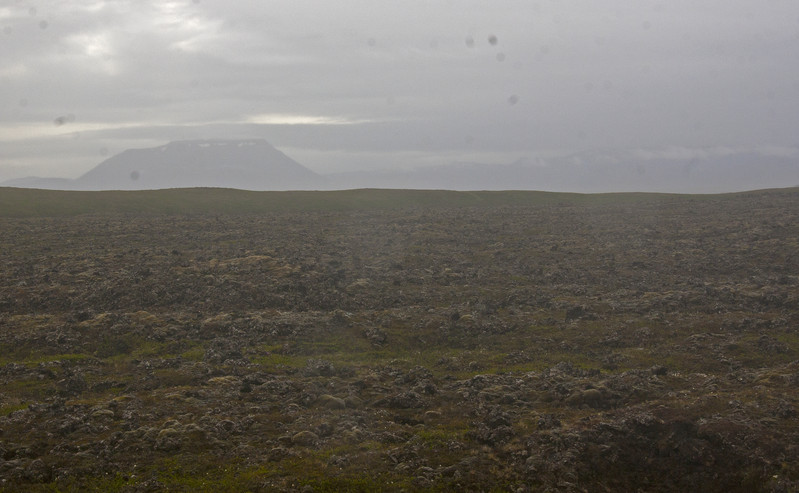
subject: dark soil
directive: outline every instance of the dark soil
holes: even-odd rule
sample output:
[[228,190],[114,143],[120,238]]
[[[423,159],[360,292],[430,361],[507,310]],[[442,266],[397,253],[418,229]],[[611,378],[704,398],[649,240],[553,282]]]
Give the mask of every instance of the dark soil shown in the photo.
[[181,215],[101,214],[62,218],[0,218],[0,489],[6,491],[575,491],[799,491],[799,193],[775,192],[712,197],[660,197],[519,207],[402,208],[390,210]]

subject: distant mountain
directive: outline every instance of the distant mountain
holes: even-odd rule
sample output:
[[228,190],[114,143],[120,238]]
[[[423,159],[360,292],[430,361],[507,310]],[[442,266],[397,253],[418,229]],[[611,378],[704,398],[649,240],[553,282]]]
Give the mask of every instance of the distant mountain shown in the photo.
[[326,179],[301,165],[276,149],[263,139],[249,140],[198,140],[173,142],[156,148],[127,150],[108,159],[75,180],[43,179],[28,178],[4,183],[4,185],[32,188],[50,188],[80,190],[131,190],[196,187],[218,187],[251,190],[308,190],[326,188]]
[[13,179],[2,182],[0,186],[24,188],[34,188],[56,190],[72,190],[74,185],[74,180],[62,178],[44,178],[31,176],[27,177]]
[[128,150],[110,158],[75,180],[51,178],[21,178],[0,184],[4,186],[69,190],[121,190],[198,187],[218,187],[251,190],[321,190],[367,188],[472,190],[532,190],[592,193],[638,191],[642,192],[715,193],[799,186],[799,150],[795,149],[768,152],[701,149],[683,149],[655,151],[625,150],[580,153],[544,159],[523,158],[508,164],[456,163],[405,170],[359,171],[320,175],[302,166],[263,140],[197,140],[173,142],[156,148]]
[[601,153],[585,153],[546,159],[522,159],[510,164],[457,163],[446,165],[424,167],[411,170],[350,172],[328,175],[332,188],[390,188],[476,190],[535,190],[581,192],[586,193],[640,191],[644,192],[715,193],[797,186],[799,182],[799,154],[772,155],[755,152],[735,152],[720,154],[696,152],[694,156],[661,154],[629,151],[609,151]]

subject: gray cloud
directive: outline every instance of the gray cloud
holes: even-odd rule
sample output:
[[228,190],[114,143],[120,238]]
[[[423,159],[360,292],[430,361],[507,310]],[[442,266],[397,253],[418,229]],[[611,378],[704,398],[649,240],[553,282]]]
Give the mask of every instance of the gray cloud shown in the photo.
[[[4,151],[0,174],[39,173],[75,177],[99,162],[97,150],[153,145],[177,138],[257,136],[315,159],[317,169],[324,166],[325,151],[337,170],[350,154],[353,162],[380,161],[396,163],[399,154],[419,164],[470,156],[490,161],[557,150],[586,152],[599,149],[795,146],[799,123],[799,4],[789,0],[716,0],[655,2],[524,1],[398,2],[368,1],[320,2],[82,0],[73,2],[14,2],[0,8],[0,129]],[[57,126],[52,123],[67,114],[76,117]]]

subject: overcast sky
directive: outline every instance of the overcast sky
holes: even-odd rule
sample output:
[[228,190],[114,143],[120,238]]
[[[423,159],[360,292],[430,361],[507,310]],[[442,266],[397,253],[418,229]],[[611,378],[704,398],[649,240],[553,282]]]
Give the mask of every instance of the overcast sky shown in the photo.
[[463,162],[508,163],[520,158],[556,153],[641,148],[656,153],[678,150],[797,148],[799,141],[799,3],[795,0],[540,0],[277,1],[246,0],[114,1],[74,0],[29,1],[3,0],[0,11],[0,180],[30,175],[76,177],[123,149],[161,145],[175,139],[261,137],[317,172]]

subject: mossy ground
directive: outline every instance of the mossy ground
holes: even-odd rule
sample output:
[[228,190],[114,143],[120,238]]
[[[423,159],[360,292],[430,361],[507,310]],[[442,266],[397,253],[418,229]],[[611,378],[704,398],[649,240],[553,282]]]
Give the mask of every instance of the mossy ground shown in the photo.
[[[799,383],[799,197],[795,189],[723,196],[473,194],[361,191],[337,194],[253,194],[213,189],[136,194],[67,194],[15,191],[15,205],[0,223],[0,400],[0,489],[11,491],[303,491],[452,491],[621,490],[786,491],[799,485],[796,387]],[[62,203],[64,217],[36,216],[35,199],[48,211]]]

